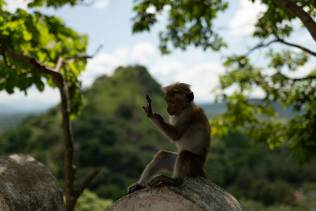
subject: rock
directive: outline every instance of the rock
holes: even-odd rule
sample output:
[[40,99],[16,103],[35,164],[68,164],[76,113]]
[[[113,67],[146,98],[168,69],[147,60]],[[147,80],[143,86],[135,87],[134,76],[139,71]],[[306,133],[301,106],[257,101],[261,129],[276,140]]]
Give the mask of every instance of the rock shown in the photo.
[[242,211],[241,205],[239,203],[232,195],[226,192],[221,188],[213,183],[207,181],[207,179],[198,177],[200,178],[187,178],[184,183],[179,187],[174,187],[164,186],[156,188],[147,188],[133,193],[123,197],[114,203],[110,210],[111,211]]
[[0,210],[3,211],[63,211],[63,197],[62,192],[58,185],[57,179],[50,173],[49,169],[29,155],[22,155],[15,154],[5,157],[0,157]]

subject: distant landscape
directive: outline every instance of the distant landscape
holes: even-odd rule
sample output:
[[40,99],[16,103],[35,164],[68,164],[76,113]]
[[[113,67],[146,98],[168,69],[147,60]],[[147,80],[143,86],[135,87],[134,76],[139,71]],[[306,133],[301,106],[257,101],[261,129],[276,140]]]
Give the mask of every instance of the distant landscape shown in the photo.
[[[45,112],[45,111],[49,110],[49,108],[45,109],[41,107],[41,108],[34,107],[33,111],[29,109],[24,110],[23,107],[13,108],[10,107],[6,105],[0,104],[0,132],[10,128],[14,127],[20,123],[24,118],[31,116],[35,116]],[[222,103],[198,103],[204,110],[207,115],[210,119],[224,113],[226,111],[226,107],[225,103],[221,102]],[[282,109],[280,105],[275,104],[275,107],[281,117],[287,117],[291,115],[292,113],[291,109]]]
[[[31,106],[26,107],[23,105],[17,105],[13,106],[6,103],[0,103],[0,132],[16,126],[17,125],[25,118],[31,116],[35,116],[47,111],[49,107],[41,105],[42,106],[38,106],[30,107]],[[34,105],[36,105],[35,102]]]

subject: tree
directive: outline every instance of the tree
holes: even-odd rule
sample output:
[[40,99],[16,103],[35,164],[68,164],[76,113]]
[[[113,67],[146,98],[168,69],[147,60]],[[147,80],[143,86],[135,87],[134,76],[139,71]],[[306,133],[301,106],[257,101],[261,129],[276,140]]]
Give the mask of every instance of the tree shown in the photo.
[[[258,43],[247,52],[228,56],[224,62],[226,73],[220,77],[221,90],[217,99],[226,100],[228,109],[226,113],[212,121],[213,126],[221,132],[227,131],[227,129],[241,130],[245,133],[268,144],[270,148],[286,146],[302,161],[307,161],[316,158],[316,69],[312,67],[304,77],[298,78],[290,77],[286,72],[302,72],[302,68],[311,60],[316,58],[315,48],[310,48],[301,44],[290,41],[290,37],[303,27],[316,42],[316,4],[314,0],[261,0],[260,2],[266,6],[267,10],[261,14],[255,25],[255,30],[251,37]],[[189,46],[201,47],[205,50],[211,50],[218,51],[227,46],[224,40],[213,24],[219,13],[225,11],[229,5],[228,1],[222,0],[177,0],[137,0],[134,5],[134,10],[136,14],[134,18],[133,32],[149,31],[157,21],[157,15],[164,12],[167,16],[167,26],[159,33],[160,43],[160,49],[162,53],[169,53],[172,47],[184,50]],[[287,108],[293,109],[293,114],[287,118],[279,118],[275,108],[275,102]],[[253,64],[254,53],[259,49],[263,50],[266,54],[266,62],[260,66]],[[255,89],[261,89],[266,96],[259,102],[247,98],[247,94]],[[224,91],[231,87],[238,87],[233,94],[226,96]],[[273,69],[273,73],[267,73],[266,69]],[[254,3],[259,0],[249,0]]]
[[[44,15],[40,12],[35,10],[32,12],[20,9],[13,13],[5,10],[6,1],[0,0],[0,91],[5,91],[10,94],[16,91],[22,91],[26,94],[30,87],[35,86],[39,91],[43,91],[46,86],[58,88],[61,99],[62,125],[64,137],[64,179],[65,209],[68,211],[74,210],[75,203],[80,195],[97,173],[99,171],[93,171],[78,189],[74,188],[75,171],[73,161],[73,137],[71,123],[71,117],[73,117],[78,113],[82,103],[81,99],[79,75],[84,69],[87,59],[91,57],[86,55],[87,36],[79,34],[64,24],[62,20],[56,17]],[[80,0],[32,0],[27,7],[35,9],[42,6],[60,7],[66,4],[74,5],[80,2]]]

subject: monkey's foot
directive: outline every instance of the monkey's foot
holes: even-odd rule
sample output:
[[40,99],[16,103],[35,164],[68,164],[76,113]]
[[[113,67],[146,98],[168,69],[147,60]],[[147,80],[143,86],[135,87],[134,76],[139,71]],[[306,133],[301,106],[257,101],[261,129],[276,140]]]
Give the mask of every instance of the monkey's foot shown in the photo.
[[181,178],[171,178],[167,176],[161,175],[154,177],[153,179],[149,181],[147,185],[151,187],[157,187],[165,185],[174,186],[179,186],[183,183],[183,179]]
[[146,187],[145,186],[138,183],[136,183],[128,187],[128,194],[129,194],[142,189]]

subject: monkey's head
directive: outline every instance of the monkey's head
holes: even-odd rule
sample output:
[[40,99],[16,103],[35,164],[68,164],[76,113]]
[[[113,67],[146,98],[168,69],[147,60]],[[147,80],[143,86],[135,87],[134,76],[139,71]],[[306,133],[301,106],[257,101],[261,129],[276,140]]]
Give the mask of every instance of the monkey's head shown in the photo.
[[194,99],[194,95],[190,88],[190,84],[180,83],[175,83],[170,85],[163,88],[163,89],[165,93],[165,98],[167,105],[167,110],[170,115],[174,115],[176,116],[181,114],[183,110],[189,106],[193,101]]

